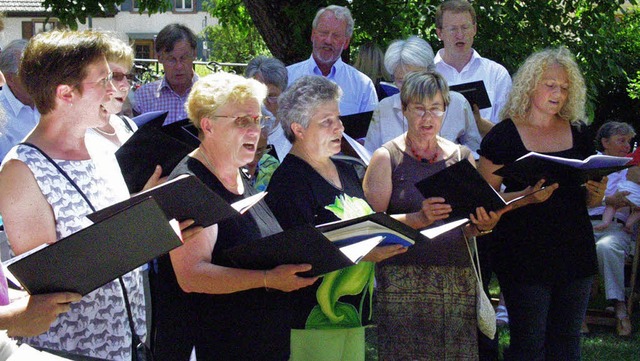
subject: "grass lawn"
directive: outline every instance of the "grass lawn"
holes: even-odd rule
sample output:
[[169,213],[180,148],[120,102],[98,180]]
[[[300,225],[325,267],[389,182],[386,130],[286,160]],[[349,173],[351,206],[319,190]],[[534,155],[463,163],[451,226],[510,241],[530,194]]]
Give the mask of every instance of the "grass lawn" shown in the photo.
[[[624,338],[617,336],[615,326],[605,326],[589,324],[590,334],[583,336],[582,343],[582,361],[635,361],[640,360],[640,305],[636,305],[634,309],[634,313],[631,317],[633,328],[633,332],[630,337]],[[373,326],[366,329],[366,361],[378,361],[376,349],[376,328]],[[508,327],[498,328],[499,343],[500,345],[500,361],[502,357],[503,350],[509,345],[509,336]],[[590,309],[603,309],[606,305],[602,295],[599,295],[590,302]],[[500,291],[494,279],[490,291],[491,297],[497,297]]]

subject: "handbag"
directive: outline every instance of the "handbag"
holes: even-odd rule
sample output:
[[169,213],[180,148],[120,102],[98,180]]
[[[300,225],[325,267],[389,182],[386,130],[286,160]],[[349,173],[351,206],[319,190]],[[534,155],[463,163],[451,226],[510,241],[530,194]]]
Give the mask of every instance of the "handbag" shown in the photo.
[[[122,291],[132,337],[132,361],[153,361],[153,356],[150,348],[143,342],[141,340],[135,331],[133,318],[125,285],[122,277],[118,277]],[[28,142],[23,142],[19,144],[31,147],[41,153],[70,183],[76,190],[84,200],[92,211],[95,212],[95,208],[86,195],[72,179],[54,160],[38,147]]]
[[[490,300],[484,290],[480,268],[480,264],[475,236],[469,240],[465,235],[465,240],[470,257],[473,269],[476,276],[477,284],[476,302],[477,320],[478,327],[481,332],[489,338],[493,340],[496,333],[496,313]],[[473,253],[469,244],[471,242],[473,246]],[[474,258],[473,254],[475,254],[475,262]]]

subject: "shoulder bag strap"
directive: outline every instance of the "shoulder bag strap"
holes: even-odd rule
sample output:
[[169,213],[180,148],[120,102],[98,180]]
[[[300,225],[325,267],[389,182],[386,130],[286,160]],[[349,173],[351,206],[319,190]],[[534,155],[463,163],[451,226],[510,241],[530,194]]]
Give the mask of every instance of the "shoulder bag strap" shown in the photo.
[[[28,142],[22,142],[21,145],[28,146],[36,150],[40,153],[64,176],[83,198],[92,211],[95,212],[95,208],[86,195],[79,187],[75,181],[69,176],[67,172],[62,169],[54,160],[38,147]],[[135,331],[132,313],[125,285],[122,277],[118,277],[124,298],[125,307],[127,312],[130,327],[132,336],[132,359],[137,361],[136,347],[141,341]]]

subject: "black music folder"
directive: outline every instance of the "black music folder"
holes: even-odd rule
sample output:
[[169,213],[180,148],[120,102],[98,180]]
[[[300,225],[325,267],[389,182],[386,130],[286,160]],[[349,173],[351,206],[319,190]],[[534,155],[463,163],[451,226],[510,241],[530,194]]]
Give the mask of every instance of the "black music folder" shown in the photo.
[[115,153],[117,159],[130,193],[136,193],[141,191],[147,181],[155,170],[156,165],[161,165],[163,170],[162,176],[167,176],[184,157],[199,146],[199,140],[189,120],[186,119],[163,126],[167,113],[165,112],[141,126]]
[[52,244],[42,246],[10,260],[7,267],[28,293],[37,294],[65,291],[75,292],[84,295],[117,278],[155,258],[183,244],[176,231],[167,220],[164,213],[153,199],[149,197],[101,221],[68,236]]
[[377,245],[400,244],[407,246],[413,245],[416,238],[420,237],[418,232],[384,214],[375,214],[350,220],[334,222],[316,227],[309,225],[303,225],[267,237],[234,247],[225,251],[225,255],[236,267],[250,269],[270,269],[282,264],[312,264],[312,269],[301,276],[317,276],[356,264]]
[[[185,174],[171,180],[125,200],[95,212],[87,216],[92,221],[99,222],[127,208],[145,198],[150,197],[154,198],[169,220],[174,219],[181,221],[188,219],[194,219],[194,226],[206,227],[231,217],[238,216],[245,211],[234,204],[229,204],[221,197],[210,189],[195,176]],[[249,207],[264,197],[264,191],[236,203],[256,201],[249,204]]]
[[480,110],[481,109],[488,108],[492,106],[491,102],[488,95],[484,82],[481,80],[477,81],[449,86],[449,90],[455,91],[463,95],[471,105],[476,104]]
[[508,205],[500,195],[482,176],[468,160],[464,159],[416,183],[416,186],[425,198],[436,197],[441,197],[445,199],[445,203],[451,205],[452,211],[449,216],[445,221],[448,222],[466,218],[471,214],[475,214],[476,207],[484,207],[487,212],[492,211],[497,211]]
[[353,138],[358,139],[366,137],[367,132],[372,118],[373,111],[365,112],[342,116],[341,114],[340,118],[345,129],[344,132]]
[[416,183],[417,187],[425,198],[436,197],[441,197],[445,199],[445,203],[451,205],[452,210],[448,218],[444,219],[445,224],[435,227],[428,228],[420,232],[424,236],[431,239],[460,226],[464,225],[470,221],[469,214],[476,214],[476,207],[483,207],[487,212],[500,210],[510,204],[514,203],[545,189],[544,187],[537,191],[506,201],[502,197],[482,176],[468,160],[464,159]]
[[565,158],[547,155],[534,152],[529,152],[512,163],[505,165],[493,173],[505,178],[510,178],[525,184],[532,185],[541,179],[545,179],[547,184],[556,183],[575,186],[583,184],[588,180],[598,180],[607,175],[630,167],[629,162],[633,159],[626,157],[618,157],[598,154],[590,156],[584,160]]

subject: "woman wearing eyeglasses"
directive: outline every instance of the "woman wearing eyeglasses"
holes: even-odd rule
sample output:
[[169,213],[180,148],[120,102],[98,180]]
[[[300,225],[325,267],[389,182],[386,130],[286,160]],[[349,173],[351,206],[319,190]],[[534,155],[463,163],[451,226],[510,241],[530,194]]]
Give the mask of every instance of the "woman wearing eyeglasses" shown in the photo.
[[[109,66],[111,83],[114,89],[114,95],[110,101],[103,106],[111,113],[108,123],[98,127],[86,129],[86,142],[88,150],[94,160],[108,159],[129,139],[138,128],[134,121],[124,114],[124,105],[129,105],[128,96],[134,76],[130,72],[134,63],[134,56],[133,49],[123,41],[111,34],[105,34],[105,38],[108,44],[108,49],[105,55]],[[153,173],[147,181],[143,189],[147,189],[163,183],[167,177],[161,178],[162,168],[158,165]],[[113,172],[120,172],[120,169],[113,169]]]
[[[164,360],[180,359],[176,356],[178,350],[189,352],[194,344],[198,360],[287,360],[289,355],[290,322],[289,297],[286,293],[312,284],[316,278],[302,278],[295,274],[311,269],[311,265],[282,265],[268,271],[233,268],[221,255],[223,250],[276,233],[282,229],[264,201],[260,201],[243,215],[206,228],[183,246],[171,252],[170,256],[159,260],[159,283],[165,286],[162,303],[154,305],[163,308],[157,310],[155,342],[165,341],[168,346],[167,354],[155,355]],[[171,174],[170,178],[183,174],[195,175],[225,200],[232,203],[257,193],[240,168],[253,160],[264,119],[259,108],[267,94],[266,86],[254,79],[247,79],[238,75],[219,72],[202,78],[194,84],[187,101],[186,107],[189,117],[198,131],[201,145],[181,161]],[[162,335],[178,333],[188,336],[180,340],[170,339]]]
[[[108,124],[88,130],[89,139],[88,143],[99,142],[99,146],[108,148],[114,153],[137,129],[136,124],[128,117],[123,114],[123,107],[128,103],[127,99],[131,86],[132,75],[130,72],[133,66],[134,56],[132,48],[121,40],[110,34],[105,36],[109,44],[109,49],[106,56],[112,76],[111,81],[115,90],[113,98],[105,106],[111,114]],[[95,134],[102,138],[93,137]],[[103,142],[107,140],[110,142]]]
[[[379,263],[376,270],[377,294],[375,310],[378,327],[378,353],[380,359],[429,359],[448,360],[477,358],[476,317],[476,278],[472,269],[464,237],[480,235],[491,231],[501,216],[478,207],[470,225],[452,230],[429,242],[418,242],[405,253]],[[443,198],[424,198],[416,188],[415,183],[455,163],[467,159],[474,165],[473,155],[467,147],[455,144],[439,136],[442,120],[450,100],[448,88],[442,76],[432,70],[407,73],[400,95],[403,115],[408,120],[408,130],[375,151],[365,175],[363,187],[366,198],[375,211],[386,212],[416,229],[440,225],[448,216],[452,209]]]

